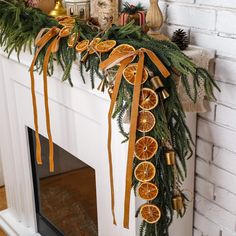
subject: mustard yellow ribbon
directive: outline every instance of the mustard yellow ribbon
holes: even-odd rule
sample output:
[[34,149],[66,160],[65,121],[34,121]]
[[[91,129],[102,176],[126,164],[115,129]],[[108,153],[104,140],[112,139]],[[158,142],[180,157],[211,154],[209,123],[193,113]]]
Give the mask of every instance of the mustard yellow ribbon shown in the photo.
[[[49,41],[59,33],[59,29],[55,27],[48,29],[42,29],[39,33],[35,41],[35,44],[37,48],[35,55],[33,59],[29,71],[30,69],[31,87],[31,93],[33,106],[34,118],[35,133],[36,143],[36,159],[38,164],[42,164],[41,153],[41,147],[38,129],[38,119],[37,104],[35,92],[35,87],[34,68],[35,64],[37,60],[38,56],[40,52]],[[49,31],[43,35],[43,33],[47,30]]]
[[120,63],[119,69],[116,75],[114,87],[108,117],[108,153],[110,173],[111,197],[112,212],[113,218],[113,222],[116,224],[114,207],[115,203],[114,189],[112,160],[111,141],[112,127],[111,122],[113,110],[116,102],[122,78],[122,74],[127,65],[131,63],[135,56],[139,56],[139,58],[136,77],[134,83],[133,97],[131,110],[130,133],[129,142],[127,163],[126,176],[125,201],[124,202],[124,217],[123,224],[125,228],[129,228],[130,199],[131,194],[132,182],[132,177],[134,153],[136,137],[136,133],[138,117],[138,111],[140,95],[141,85],[143,74],[145,54],[147,55],[157,68],[163,76],[166,79],[170,74],[165,66],[155,54],[151,51],[147,49],[142,48],[134,52],[114,54],[100,64],[100,68],[103,70],[106,70]]

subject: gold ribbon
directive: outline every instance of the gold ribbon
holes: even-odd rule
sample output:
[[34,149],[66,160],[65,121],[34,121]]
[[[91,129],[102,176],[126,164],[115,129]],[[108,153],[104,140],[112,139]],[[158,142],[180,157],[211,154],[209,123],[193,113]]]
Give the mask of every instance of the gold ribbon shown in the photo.
[[119,69],[116,75],[114,87],[108,117],[108,153],[110,173],[111,199],[113,221],[116,225],[114,206],[115,199],[114,194],[113,170],[112,161],[111,141],[112,127],[112,122],[111,124],[113,110],[116,102],[122,78],[122,74],[127,65],[130,64],[138,54],[139,58],[137,69],[137,75],[135,79],[134,85],[132,107],[131,111],[130,132],[128,152],[126,175],[125,202],[124,200],[124,218],[123,223],[124,227],[128,229],[129,227],[130,200],[132,184],[132,177],[134,153],[136,137],[136,133],[138,117],[138,111],[140,95],[141,85],[143,74],[145,54],[146,54],[162,74],[164,78],[167,78],[170,74],[165,66],[155,54],[151,51],[147,49],[142,48],[134,52],[114,54],[100,64],[100,69],[106,70],[120,63]]
[[[59,29],[55,27],[54,27],[50,29],[44,29],[41,30],[36,38],[35,42],[37,49],[34,57],[31,64],[30,68],[31,88],[31,93],[33,106],[34,120],[35,131],[36,145],[36,159],[38,164],[42,164],[41,153],[41,146],[39,137],[38,126],[38,119],[37,104],[35,92],[35,87],[34,68],[35,64],[37,60],[38,56],[40,52],[49,41],[59,33]],[[43,33],[47,30],[49,31],[43,35]]]

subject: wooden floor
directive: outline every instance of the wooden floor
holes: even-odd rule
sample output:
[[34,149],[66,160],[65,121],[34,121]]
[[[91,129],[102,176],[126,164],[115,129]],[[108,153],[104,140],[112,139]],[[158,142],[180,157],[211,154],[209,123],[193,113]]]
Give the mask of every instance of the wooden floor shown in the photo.
[[[4,187],[0,187],[0,211],[5,209],[7,208],[6,197],[5,193],[5,189]],[[0,227],[0,236],[6,236],[6,235],[1,229]]]

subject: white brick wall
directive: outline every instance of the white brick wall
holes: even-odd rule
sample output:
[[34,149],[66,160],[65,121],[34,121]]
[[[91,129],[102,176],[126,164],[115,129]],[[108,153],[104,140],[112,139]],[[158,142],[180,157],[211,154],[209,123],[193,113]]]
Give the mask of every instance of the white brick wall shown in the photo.
[[[199,115],[197,135],[198,135],[197,146],[196,177],[195,220],[193,232],[193,236],[236,236],[236,0],[160,0],[161,7],[166,17],[166,23],[162,30],[170,34],[178,28],[184,28],[190,35],[191,43],[197,45],[208,48],[216,49],[215,78],[222,92],[217,94],[217,102],[211,104],[212,108],[212,112]],[[134,3],[141,2],[148,7],[149,0],[129,0]]]

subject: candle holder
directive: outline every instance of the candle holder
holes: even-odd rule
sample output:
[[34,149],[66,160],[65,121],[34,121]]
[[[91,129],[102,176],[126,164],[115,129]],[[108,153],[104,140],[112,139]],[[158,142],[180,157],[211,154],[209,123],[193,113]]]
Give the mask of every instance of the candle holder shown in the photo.
[[148,9],[146,17],[146,21],[147,25],[149,28],[148,34],[153,35],[159,34],[158,32],[163,24],[163,15],[158,4],[158,0],[150,0],[150,8]]

